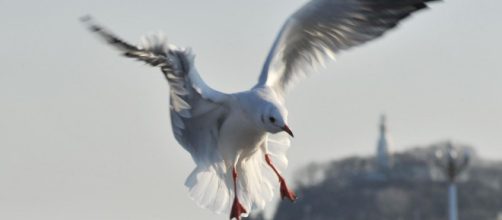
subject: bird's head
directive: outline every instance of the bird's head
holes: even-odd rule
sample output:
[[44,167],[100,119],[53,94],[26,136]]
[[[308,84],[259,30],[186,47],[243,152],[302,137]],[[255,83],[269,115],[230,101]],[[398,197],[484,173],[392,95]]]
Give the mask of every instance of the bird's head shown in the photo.
[[271,133],[276,133],[281,132],[283,131],[287,133],[292,137],[294,137],[293,133],[290,129],[287,124],[287,110],[279,105],[274,104],[270,103],[266,108],[264,108],[260,115],[261,122],[266,131],[270,132]]

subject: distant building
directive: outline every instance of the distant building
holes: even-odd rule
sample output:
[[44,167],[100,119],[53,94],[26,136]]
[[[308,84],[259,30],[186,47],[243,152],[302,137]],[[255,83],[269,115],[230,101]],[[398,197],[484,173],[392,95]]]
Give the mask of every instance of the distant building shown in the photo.
[[388,133],[387,125],[386,124],[386,116],[382,114],[379,129],[380,134],[379,135],[379,139],[377,143],[377,148],[376,161],[379,168],[386,169],[390,168],[392,165],[392,160],[390,152],[390,148],[392,147],[392,142]]

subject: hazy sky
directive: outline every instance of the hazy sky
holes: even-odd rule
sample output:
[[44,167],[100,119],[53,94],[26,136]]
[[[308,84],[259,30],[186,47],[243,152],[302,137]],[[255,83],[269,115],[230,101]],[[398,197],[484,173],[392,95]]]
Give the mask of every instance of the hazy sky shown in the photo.
[[[266,54],[282,22],[306,0],[258,0],[250,1],[228,0],[196,1],[192,0],[132,1],[0,1],[1,48],[0,56],[0,219],[22,220],[108,220],[227,219],[199,208],[189,198],[183,183],[194,166],[189,155],[175,141],[171,131],[168,106],[168,86],[159,70],[121,57],[112,49],[87,32],[78,21],[78,17],[89,13],[120,36],[135,43],[142,34],[163,29],[173,44],[192,47],[197,55],[196,64],[203,78],[213,87],[230,93],[249,88],[255,83]],[[312,161],[322,162],[351,155],[371,155],[375,150],[379,114],[386,111],[396,151],[448,139],[474,145],[482,157],[502,160],[502,69],[501,65],[502,37],[502,2],[495,0],[448,0],[432,5],[432,9],[420,12],[381,39],[342,54],[335,63],[297,86],[288,96],[289,122],[296,135],[289,153],[290,165],[286,177],[292,181],[294,170]]]

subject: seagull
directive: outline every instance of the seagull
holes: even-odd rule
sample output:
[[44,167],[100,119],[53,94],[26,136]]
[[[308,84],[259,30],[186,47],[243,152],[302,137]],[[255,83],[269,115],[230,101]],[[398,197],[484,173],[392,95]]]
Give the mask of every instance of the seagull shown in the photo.
[[126,42],[95,22],[89,15],[81,18],[90,30],[126,56],[160,68],[170,87],[170,112],[172,128],[174,136],[181,146],[189,152],[196,166],[185,182],[191,197],[198,205],[218,213],[230,213],[230,219],[240,219],[248,216],[253,209],[261,209],[272,199],[275,187],[279,187],[280,198],[294,201],[298,198],[290,188],[281,174],[280,167],[285,168],[287,161],[285,151],[294,135],[288,124],[288,113],[285,103],[285,95],[296,82],[313,72],[327,61],[332,60],[341,52],[377,38],[396,26],[399,22],[413,13],[427,7],[428,3],[435,0],[310,0],[287,19],[279,32],[265,61],[257,83],[252,89],[236,93],[226,93],[213,89],[203,81],[195,67],[194,61],[195,57],[191,49],[168,44],[166,38],[159,34],[148,35],[136,46]]

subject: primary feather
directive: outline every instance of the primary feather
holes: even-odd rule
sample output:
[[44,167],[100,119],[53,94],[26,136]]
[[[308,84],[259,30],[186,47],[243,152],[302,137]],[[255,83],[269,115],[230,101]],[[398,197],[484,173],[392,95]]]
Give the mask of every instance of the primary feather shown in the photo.
[[278,93],[283,94],[297,80],[308,73],[317,66],[322,64],[328,59],[335,59],[336,54],[341,51],[346,50],[382,36],[387,31],[393,28],[402,20],[414,12],[427,7],[426,2],[434,0],[311,0],[287,19],[273,45],[266,60],[257,86],[269,86],[274,88]]

